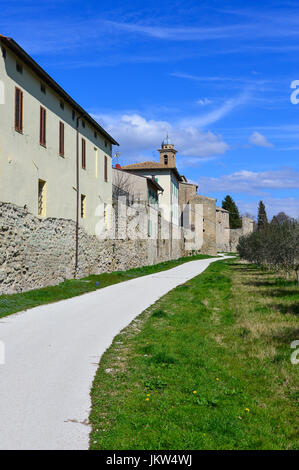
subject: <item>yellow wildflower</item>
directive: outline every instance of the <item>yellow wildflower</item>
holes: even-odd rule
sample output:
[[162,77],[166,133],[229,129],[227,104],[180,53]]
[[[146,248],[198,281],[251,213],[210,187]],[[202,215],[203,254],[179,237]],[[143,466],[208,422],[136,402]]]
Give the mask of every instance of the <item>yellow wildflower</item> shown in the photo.
[[144,400],[148,401],[151,399],[147,398]]
[[197,391],[195,390],[194,389],[193,394],[197,394]]
[[251,410],[249,408],[245,408],[245,411],[249,412]]

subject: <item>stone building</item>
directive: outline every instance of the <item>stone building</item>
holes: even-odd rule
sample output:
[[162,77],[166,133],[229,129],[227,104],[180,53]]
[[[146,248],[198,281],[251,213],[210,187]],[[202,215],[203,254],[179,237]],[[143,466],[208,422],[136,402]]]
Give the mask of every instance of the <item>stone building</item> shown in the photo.
[[0,127],[1,142],[0,157],[0,201],[7,202],[23,207],[38,218],[52,217],[73,220],[90,234],[94,234],[97,221],[96,208],[101,203],[107,205],[112,203],[112,145],[118,145],[116,141],[11,38],[0,36],[0,77],[4,94],[1,98]]
[[216,242],[216,199],[197,194],[198,186],[195,184],[184,181],[180,182],[179,197],[179,202],[181,213],[181,222],[182,226],[189,225],[194,233],[195,241],[195,249],[205,254],[213,255],[217,255]]
[[126,171],[119,166],[121,165],[117,165],[112,170],[112,187],[113,201],[117,202],[118,197],[123,196],[126,198],[128,205],[139,202],[149,204],[150,206],[158,208],[159,204],[159,194],[162,194],[164,190],[160,185],[155,178],[140,175]]
[[154,178],[160,185],[163,189],[163,193],[159,197],[159,204],[160,208],[163,212],[163,217],[172,224],[177,227],[180,225],[178,204],[179,200],[179,183],[185,179],[183,175],[180,175],[176,167],[176,155],[177,151],[168,137],[163,141],[160,149],[158,150],[160,154],[160,162],[147,161],[123,166],[122,169],[135,174]]
[[[66,279],[142,266],[177,258],[195,251],[215,255],[223,242],[219,242],[220,227],[216,228],[216,199],[197,194],[197,186],[188,182],[176,167],[176,149],[168,137],[161,143],[159,162],[146,161],[116,169],[112,169],[112,145],[119,144],[35,62],[13,39],[0,36],[0,101],[2,108],[0,115],[0,293],[11,293],[56,284]],[[134,202],[143,202],[144,209],[137,225],[139,237],[131,237],[129,231],[130,217],[121,220],[126,235],[120,238],[114,230],[113,236],[100,238],[99,225],[107,231],[114,228],[113,198],[118,194],[125,196],[126,204],[131,209]],[[242,231],[230,231],[230,248],[234,251],[239,236],[252,230],[251,219],[244,220]]]
[[216,206],[216,229],[217,251],[220,252],[230,252],[230,234],[229,215],[228,211],[220,207]]

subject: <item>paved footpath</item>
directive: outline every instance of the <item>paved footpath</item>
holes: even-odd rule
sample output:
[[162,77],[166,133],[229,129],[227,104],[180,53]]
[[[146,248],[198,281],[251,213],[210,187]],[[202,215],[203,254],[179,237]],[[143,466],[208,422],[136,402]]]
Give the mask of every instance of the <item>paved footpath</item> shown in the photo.
[[5,365],[0,365],[0,449],[88,449],[90,428],[88,420],[91,403],[89,393],[101,356],[111,343],[114,337],[138,315],[170,290],[194,277],[204,271],[217,258],[189,262],[169,270],[135,279],[101,289],[81,296],[51,304],[38,307],[0,319],[0,342],[5,342]]

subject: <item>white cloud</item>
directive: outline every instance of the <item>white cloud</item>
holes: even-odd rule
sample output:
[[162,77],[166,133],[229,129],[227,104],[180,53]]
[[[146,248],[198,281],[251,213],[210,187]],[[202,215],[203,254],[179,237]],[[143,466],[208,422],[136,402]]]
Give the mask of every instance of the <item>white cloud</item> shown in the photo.
[[244,170],[230,174],[221,176],[217,178],[209,177],[202,177],[199,181],[200,191],[203,193],[209,193],[219,191],[257,195],[263,196],[268,194],[268,190],[299,189],[299,171],[291,168],[284,168],[279,170],[266,171],[262,172],[256,172]]
[[212,104],[212,100],[211,100],[207,98],[202,98],[204,99],[200,99],[197,101],[197,105],[198,104],[201,106],[206,106],[210,104]]
[[[109,115],[100,115],[94,116],[104,127],[107,131],[113,135],[120,144],[120,151],[124,157],[130,160],[134,160],[139,157],[143,159],[142,155],[147,154],[148,159],[152,159],[152,151],[157,148],[164,136],[168,133],[171,137],[180,153],[184,157],[195,157],[194,160],[207,158],[225,153],[229,148],[227,143],[223,141],[222,137],[211,132],[205,132],[192,125],[184,125],[180,123],[173,125],[167,121],[149,120],[139,114],[133,114]],[[185,159],[181,159],[182,164]]]
[[272,148],[273,146],[273,144],[269,142],[265,136],[260,133],[255,131],[256,132],[253,132],[249,138],[249,142],[253,145],[259,146],[261,147]]

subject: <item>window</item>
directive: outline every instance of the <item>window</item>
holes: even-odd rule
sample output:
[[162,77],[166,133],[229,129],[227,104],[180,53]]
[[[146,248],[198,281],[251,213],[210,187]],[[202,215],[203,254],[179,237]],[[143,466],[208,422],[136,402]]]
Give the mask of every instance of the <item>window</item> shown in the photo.
[[46,144],[46,109],[41,106],[40,109],[40,145],[44,146],[45,148]]
[[82,194],[81,195],[81,218],[85,218],[86,216],[86,196]]
[[41,83],[41,92],[45,94],[46,94],[46,89],[45,85]]
[[64,102],[62,101],[60,101],[60,107],[63,111],[64,107]]
[[38,180],[38,215],[44,217],[46,214],[46,182],[42,180]]
[[23,132],[23,93],[19,88],[15,88],[15,130],[21,133]]
[[64,157],[64,123],[60,121],[59,124],[59,155],[63,157]]
[[85,128],[85,122],[86,121],[82,120],[82,127]]
[[166,155],[164,155],[164,164],[167,165],[168,163],[168,156]]
[[3,46],[2,48],[2,55],[5,60],[6,58],[6,50]]
[[105,147],[107,147],[107,141],[105,139]]
[[94,138],[97,139],[97,132],[94,132]]
[[21,64],[20,63],[16,63],[16,69],[18,72],[22,74],[23,72],[23,68]]
[[104,157],[104,181],[107,182],[108,180],[108,159],[106,155]]
[[85,139],[82,138],[82,167],[84,169],[86,169],[86,143]]
[[76,111],[72,110],[72,119],[74,122],[75,118],[75,112]]

